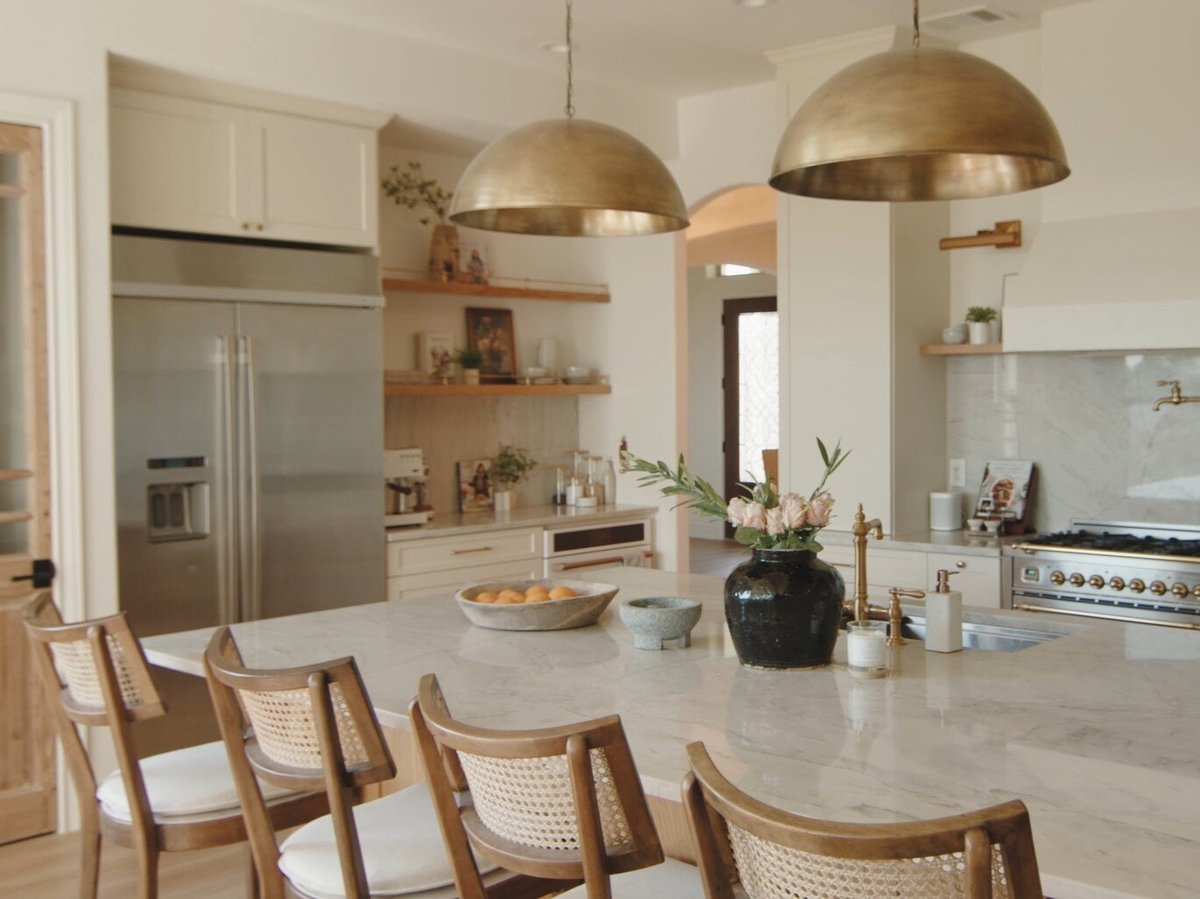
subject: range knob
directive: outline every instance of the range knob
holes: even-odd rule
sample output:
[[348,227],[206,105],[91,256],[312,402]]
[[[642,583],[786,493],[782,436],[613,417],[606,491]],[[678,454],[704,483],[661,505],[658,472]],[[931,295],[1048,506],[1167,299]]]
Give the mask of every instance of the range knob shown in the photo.
[[1098,575],[1093,575],[1088,580],[1089,585],[1094,588],[1099,589],[1105,586],[1105,581],[1103,577]]
[[1138,578],[1134,578],[1129,582],[1128,586],[1131,591],[1135,593],[1142,593],[1146,588],[1145,582]]
[[1115,576],[1109,580],[1109,585],[1113,590],[1120,591],[1124,590],[1126,585],[1124,580],[1120,577]]
[[1193,591],[1193,594],[1197,600],[1200,600],[1200,584],[1197,584]]
[[1155,580],[1151,582],[1149,590],[1156,596],[1162,596],[1167,592],[1167,588],[1164,582]]
[[1082,586],[1085,582],[1084,576],[1078,573],[1074,573],[1068,578],[1071,585],[1078,587]]
[[1065,575],[1060,571],[1055,570],[1049,576],[1050,582],[1055,585],[1062,585],[1066,579]]
[[1188,587],[1184,584],[1180,582],[1176,582],[1171,589],[1173,595],[1180,598],[1186,598],[1190,592]]

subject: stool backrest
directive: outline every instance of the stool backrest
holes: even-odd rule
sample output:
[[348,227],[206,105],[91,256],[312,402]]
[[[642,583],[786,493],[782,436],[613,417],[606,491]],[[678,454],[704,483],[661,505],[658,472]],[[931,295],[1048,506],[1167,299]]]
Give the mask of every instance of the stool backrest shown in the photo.
[[[461,897],[476,899],[484,894],[477,867],[468,849],[469,841],[506,868],[531,876],[559,880],[585,880],[589,896],[608,895],[608,876],[660,863],[664,856],[618,715],[554,728],[519,731],[492,730],[464,724],[451,717],[436,677],[430,673],[421,679],[418,695],[410,707],[410,716]],[[472,805],[459,808],[454,794],[469,788]]]
[[819,820],[791,814],[758,801],[733,786],[715,767],[702,742],[687,746],[691,770],[683,782],[683,798],[698,854],[698,860],[707,899],[733,899],[732,882],[737,878],[749,899],[765,899],[779,895],[881,897],[940,897],[952,895],[983,899],[995,896],[1023,899],[1042,896],[1028,813],[1023,803],[1017,800],[957,816],[894,824],[857,824]]
[[356,788],[394,778],[396,769],[353,657],[310,665],[276,670],[246,669],[230,629],[223,626],[213,635],[204,657],[206,676],[245,818],[253,855],[265,897],[283,896],[283,883],[277,867],[279,849],[256,775],[267,782],[297,790],[324,790],[328,797],[347,896],[367,895],[367,882],[352,810]]

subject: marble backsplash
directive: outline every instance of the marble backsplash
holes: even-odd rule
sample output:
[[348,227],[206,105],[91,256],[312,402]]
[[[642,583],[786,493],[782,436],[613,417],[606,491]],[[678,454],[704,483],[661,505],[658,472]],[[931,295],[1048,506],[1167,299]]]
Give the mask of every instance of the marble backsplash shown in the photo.
[[1156,384],[1160,379],[1180,380],[1186,395],[1200,395],[1200,351],[1157,351],[1153,352],[1017,354],[948,358],[947,456],[966,459],[968,494],[980,481],[985,463],[992,459],[1030,459],[1040,468],[1033,522],[1040,532],[1066,528],[1074,517],[1125,521],[1200,524],[1200,403],[1151,409],[1155,400],[1171,391]]

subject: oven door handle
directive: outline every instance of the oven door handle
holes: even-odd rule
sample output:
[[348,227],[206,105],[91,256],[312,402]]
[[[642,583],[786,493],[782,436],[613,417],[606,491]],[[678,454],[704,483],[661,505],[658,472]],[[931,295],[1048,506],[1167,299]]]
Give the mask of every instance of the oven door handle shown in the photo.
[[1200,624],[1194,624],[1182,622],[1172,622],[1113,615],[1084,611],[1067,610],[1025,603],[1014,603],[1013,608],[1017,610],[1040,613],[1048,613],[1130,623],[1185,629],[1200,630]]

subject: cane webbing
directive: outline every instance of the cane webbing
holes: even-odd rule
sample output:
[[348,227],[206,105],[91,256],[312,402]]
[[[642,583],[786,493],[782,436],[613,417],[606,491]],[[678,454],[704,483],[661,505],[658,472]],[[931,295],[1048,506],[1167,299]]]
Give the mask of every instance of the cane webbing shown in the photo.
[[[580,847],[579,827],[572,790],[567,757],[563,755],[528,758],[504,759],[479,756],[460,751],[459,755],[470,789],[474,808],[483,824],[499,836],[519,844],[536,848],[578,851]],[[611,847],[631,842],[631,834],[604,750],[595,747],[590,753],[595,790],[605,845]]]
[[[870,860],[848,859],[812,854],[782,846],[752,834],[728,822],[730,841],[741,884],[750,899],[818,899],[941,899],[965,895],[964,859],[962,853],[897,860]],[[992,875],[994,896],[1009,897],[1000,847],[992,846]]]
[[[72,699],[79,705],[101,709],[105,706],[98,669],[90,643],[86,639],[67,642],[49,642],[57,671],[65,684]],[[116,636],[109,634],[106,638],[125,708],[133,708],[143,705],[146,701],[138,681],[148,677],[139,657],[132,663],[142,669],[140,678],[133,672],[120,642]]]
[[[290,767],[312,769],[321,768],[321,751],[309,692],[306,688],[281,691],[261,691],[239,690],[238,695],[252,727],[260,749],[267,758]],[[346,766],[351,767],[367,762],[367,754],[339,683],[332,683],[329,689],[340,744]]]

